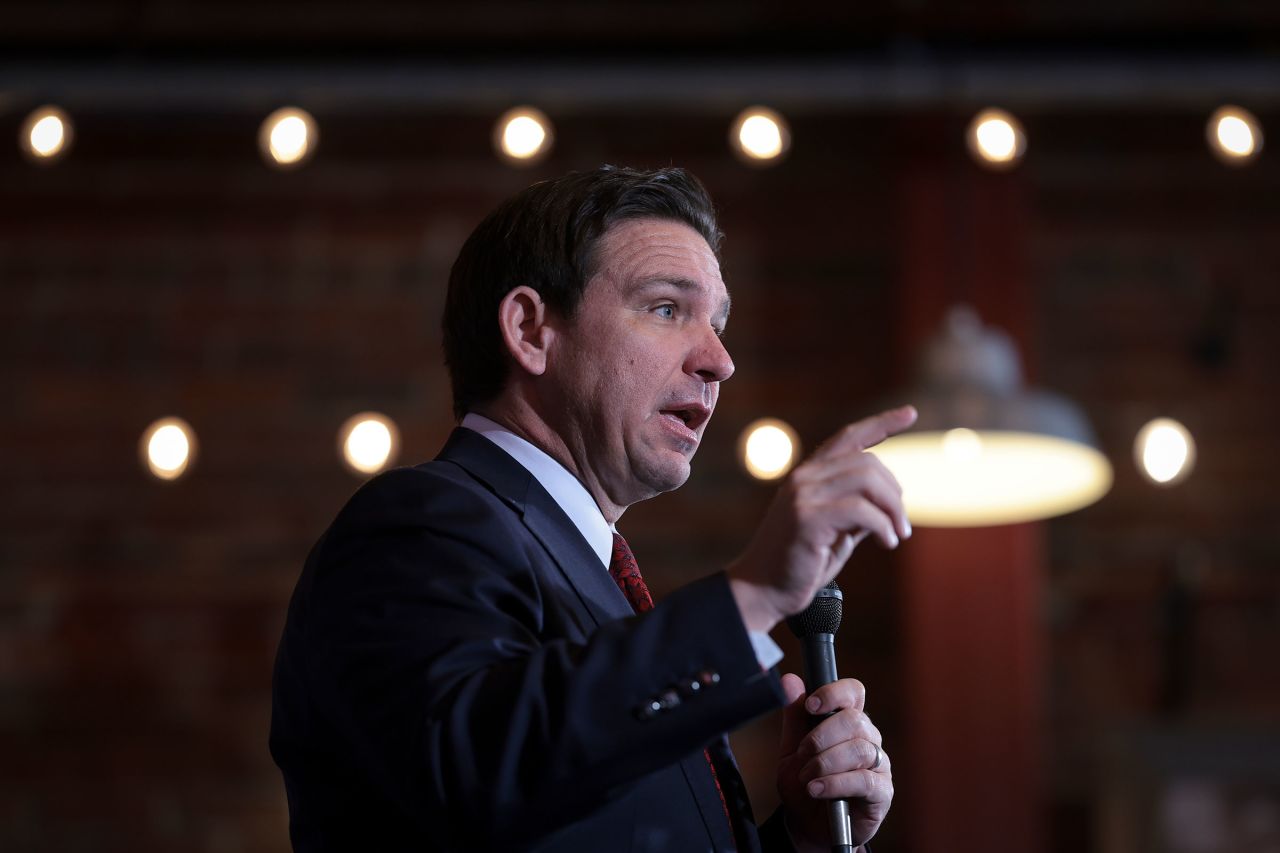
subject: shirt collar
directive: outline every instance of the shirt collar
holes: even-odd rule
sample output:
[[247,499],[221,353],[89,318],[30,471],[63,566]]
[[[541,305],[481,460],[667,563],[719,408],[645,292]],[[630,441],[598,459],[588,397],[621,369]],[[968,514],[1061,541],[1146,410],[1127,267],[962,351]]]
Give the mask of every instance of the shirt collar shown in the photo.
[[467,413],[460,425],[480,434],[504,451],[533,475],[575,525],[606,567],[611,563],[614,528],[606,520],[591,495],[577,478],[546,452],[492,420],[476,413]]

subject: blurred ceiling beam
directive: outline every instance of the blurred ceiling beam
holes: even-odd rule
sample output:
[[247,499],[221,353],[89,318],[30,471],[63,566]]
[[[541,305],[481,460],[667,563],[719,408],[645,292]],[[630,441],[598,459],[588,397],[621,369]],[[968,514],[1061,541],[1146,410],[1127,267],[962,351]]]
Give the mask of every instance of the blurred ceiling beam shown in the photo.
[[168,112],[260,110],[283,103],[300,103],[314,110],[357,113],[434,109],[485,112],[517,102],[533,102],[550,109],[583,110],[654,108],[697,111],[737,108],[758,101],[798,112],[856,108],[877,109],[970,108],[996,103],[1011,109],[1116,108],[1132,109],[1207,108],[1228,100],[1261,109],[1280,102],[1280,58],[1181,55],[1174,58],[1110,57],[861,61],[844,59],[689,62],[637,61],[442,63],[401,62],[233,64],[211,61],[200,63],[43,63],[36,61],[0,63],[0,111],[25,109],[37,102],[55,102],[67,108],[99,112]]

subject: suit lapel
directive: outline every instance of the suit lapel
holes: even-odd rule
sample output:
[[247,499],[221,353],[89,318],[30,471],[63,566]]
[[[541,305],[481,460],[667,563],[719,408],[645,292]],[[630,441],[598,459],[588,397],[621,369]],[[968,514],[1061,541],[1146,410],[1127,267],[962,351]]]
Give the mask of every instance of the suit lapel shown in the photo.
[[[544,547],[597,625],[634,615],[631,605],[600,563],[599,558],[578,529],[532,474],[489,440],[469,429],[461,428],[455,430],[437,458],[455,463],[485,485],[518,513],[529,531]],[[738,848],[708,764],[701,751],[681,760],[680,766],[716,850],[732,851]],[[743,788],[730,758],[725,769],[736,778],[725,791],[730,811],[742,818],[740,798],[732,795]],[[728,752],[727,741],[723,737],[709,748],[716,757]],[[755,833],[746,833],[747,844],[740,853],[759,849],[749,842]]]
[[633,610],[579,530],[531,473],[495,444],[472,430],[457,428],[437,458],[455,463],[482,482],[516,511],[532,534],[544,547],[597,625],[633,615]]

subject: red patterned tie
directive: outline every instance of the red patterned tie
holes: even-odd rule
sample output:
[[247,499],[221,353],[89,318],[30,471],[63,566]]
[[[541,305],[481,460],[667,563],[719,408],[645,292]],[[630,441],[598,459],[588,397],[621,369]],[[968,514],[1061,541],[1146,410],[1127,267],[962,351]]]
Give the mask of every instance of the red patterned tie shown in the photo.
[[[644,613],[654,608],[653,599],[640,573],[634,555],[623,537],[615,531],[613,537],[613,547],[609,572],[637,614]],[[733,833],[733,822],[728,809],[724,793],[709,750],[704,748],[704,755],[720,798],[723,810]]]
[[654,605],[651,595],[640,573],[637,563],[631,550],[623,537],[615,531],[613,537],[613,547],[609,572],[633,608],[636,613],[643,613],[653,609]]

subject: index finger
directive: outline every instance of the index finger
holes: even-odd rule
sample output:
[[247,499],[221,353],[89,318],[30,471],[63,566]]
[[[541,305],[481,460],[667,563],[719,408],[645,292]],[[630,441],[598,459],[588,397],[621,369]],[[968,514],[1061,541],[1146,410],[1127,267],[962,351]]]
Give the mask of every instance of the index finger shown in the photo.
[[831,441],[830,449],[837,452],[854,451],[863,451],[878,444],[886,438],[904,430],[914,424],[918,416],[917,410],[912,406],[906,405],[862,419],[843,428]]

